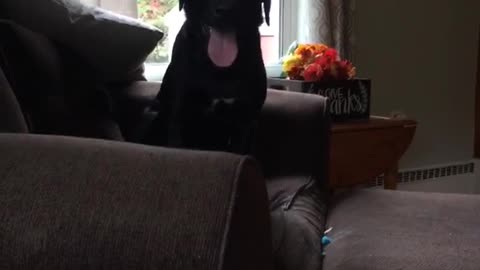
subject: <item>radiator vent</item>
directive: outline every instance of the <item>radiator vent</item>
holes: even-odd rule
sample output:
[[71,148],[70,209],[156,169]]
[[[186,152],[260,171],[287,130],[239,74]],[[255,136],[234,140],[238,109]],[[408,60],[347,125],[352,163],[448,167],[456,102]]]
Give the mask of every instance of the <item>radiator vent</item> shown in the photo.
[[[475,168],[475,164],[472,162],[468,163],[444,166],[429,168],[414,170],[408,170],[399,172],[398,177],[398,183],[407,183],[421,181],[437,179],[445,177],[465,174],[469,174],[474,173]],[[385,176],[381,175],[367,185],[370,187],[383,186],[384,182],[384,177]]]

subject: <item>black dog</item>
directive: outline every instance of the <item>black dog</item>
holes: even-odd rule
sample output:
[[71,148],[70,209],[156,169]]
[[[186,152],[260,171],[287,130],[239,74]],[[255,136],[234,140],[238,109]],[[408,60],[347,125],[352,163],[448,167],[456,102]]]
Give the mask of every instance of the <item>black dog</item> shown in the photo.
[[266,74],[262,57],[259,28],[263,21],[263,10],[265,14],[265,21],[269,25],[270,0],[180,0],[180,9],[184,8],[187,19],[176,38],[173,50],[172,60],[165,74],[155,108],[158,115],[152,123],[145,139],[147,144],[196,149],[226,151],[241,153],[248,151],[252,131],[266,97]]

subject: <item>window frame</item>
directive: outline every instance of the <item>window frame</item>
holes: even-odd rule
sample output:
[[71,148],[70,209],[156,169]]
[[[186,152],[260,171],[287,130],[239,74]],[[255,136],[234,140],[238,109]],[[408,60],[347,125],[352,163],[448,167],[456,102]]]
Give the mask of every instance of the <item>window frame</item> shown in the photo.
[[[298,0],[280,0],[280,15],[279,36],[280,40],[279,49],[279,55],[284,55],[284,54],[292,42],[297,39],[298,23],[297,19],[298,9]],[[148,81],[162,81],[164,75],[169,63],[145,63],[145,76]],[[276,63],[274,64],[267,64],[265,67],[267,72],[267,76],[272,77],[278,77],[282,72],[281,63]]]

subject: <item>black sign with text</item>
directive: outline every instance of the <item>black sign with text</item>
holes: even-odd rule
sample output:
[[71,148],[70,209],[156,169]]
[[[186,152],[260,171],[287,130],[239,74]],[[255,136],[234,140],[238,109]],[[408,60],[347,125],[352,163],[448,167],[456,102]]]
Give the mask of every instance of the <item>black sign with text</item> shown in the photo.
[[332,120],[337,122],[356,119],[368,119],[370,115],[371,85],[371,80],[367,79],[357,79],[340,81],[320,82],[310,82],[273,78],[269,78],[268,85],[270,88],[284,90],[307,93],[322,95],[329,98],[329,107]]

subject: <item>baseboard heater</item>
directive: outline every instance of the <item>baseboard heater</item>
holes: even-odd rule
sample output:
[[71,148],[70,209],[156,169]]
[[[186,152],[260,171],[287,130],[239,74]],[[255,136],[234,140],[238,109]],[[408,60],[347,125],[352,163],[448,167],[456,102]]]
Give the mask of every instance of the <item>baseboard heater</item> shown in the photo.
[[[408,183],[422,181],[430,180],[439,179],[446,177],[465,174],[470,174],[474,173],[475,169],[475,162],[468,162],[466,163],[454,164],[448,165],[431,167],[427,168],[419,169],[406,170],[399,172],[398,177],[398,183]],[[383,186],[384,182],[384,176],[382,175],[368,183],[368,187]]]

